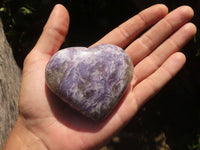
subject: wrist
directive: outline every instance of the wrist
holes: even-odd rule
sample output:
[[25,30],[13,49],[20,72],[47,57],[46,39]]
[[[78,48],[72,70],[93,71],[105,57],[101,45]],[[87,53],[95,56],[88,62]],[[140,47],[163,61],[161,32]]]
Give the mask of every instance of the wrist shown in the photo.
[[45,150],[47,149],[41,140],[41,139],[36,136],[27,128],[23,122],[22,118],[20,117],[18,117],[17,121],[9,138],[6,144],[3,149],[4,150],[11,150],[15,149],[26,150]]

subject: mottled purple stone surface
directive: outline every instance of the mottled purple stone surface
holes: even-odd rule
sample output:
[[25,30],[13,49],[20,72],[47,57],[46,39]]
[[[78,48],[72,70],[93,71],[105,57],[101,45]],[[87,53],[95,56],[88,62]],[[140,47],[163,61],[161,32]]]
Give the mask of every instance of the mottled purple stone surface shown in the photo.
[[51,58],[46,67],[46,81],[47,85],[51,90],[55,94],[72,107],[80,112],[84,115],[94,120],[101,120],[107,116],[118,102],[124,93],[132,78],[133,74],[133,67],[132,62],[129,57],[124,51],[124,50],[116,46],[109,44],[103,44],[91,48],[79,47],[73,47],[64,49],[59,51]]

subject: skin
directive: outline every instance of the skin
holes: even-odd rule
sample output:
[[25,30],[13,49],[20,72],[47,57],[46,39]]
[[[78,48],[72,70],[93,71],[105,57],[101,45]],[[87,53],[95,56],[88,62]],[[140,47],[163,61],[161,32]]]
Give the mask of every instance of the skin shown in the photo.
[[[50,92],[45,84],[45,68],[48,61],[55,52],[59,49],[67,34],[69,25],[69,15],[66,9],[61,5],[56,5],[52,12],[46,25],[45,26],[40,38],[35,46],[25,59],[19,101],[19,114],[18,119],[11,135],[3,150],[17,149],[46,150],[71,150],[98,149],[103,145],[126,124],[134,116],[141,106],[162,88],[182,67],[186,60],[185,55],[178,51],[196,34],[196,28],[192,23],[188,23],[194,14],[192,9],[187,6],[182,6],[169,13],[167,7],[161,4],[158,4],[144,10],[113,30],[92,46],[100,44],[105,44],[109,43],[117,45],[125,49],[130,56],[135,67],[132,81],[128,90],[117,107],[107,119],[101,122],[94,122],[80,115],[69,107]],[[139,36],[142,32],[143,34]]]

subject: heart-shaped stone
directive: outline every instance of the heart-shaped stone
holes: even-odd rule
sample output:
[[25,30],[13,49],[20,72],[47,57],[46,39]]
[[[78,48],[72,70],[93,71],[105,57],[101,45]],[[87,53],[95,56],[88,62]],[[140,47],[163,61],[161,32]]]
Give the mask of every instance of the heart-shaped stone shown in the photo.
[[133,74],[133,65],[131,60],[127,53],[124,52],[124,50],[117,46],[109,44],[103,44],[90,48],[80,47],[76,47],[66,48],[57,52],[50,60],[47,65],[45,73],[46,81],[47,85],[51,91],[68,104],[72,107],[80,112],[84,115],[94,120],[101,120],[106,117],[117,104],[127,88],[132,78]]

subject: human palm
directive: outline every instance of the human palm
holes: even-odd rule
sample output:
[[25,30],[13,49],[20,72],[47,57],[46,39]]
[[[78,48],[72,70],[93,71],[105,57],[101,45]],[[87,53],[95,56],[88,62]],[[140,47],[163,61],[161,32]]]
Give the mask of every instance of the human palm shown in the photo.
[[[179,8],[168,14],[167,9],[164,5],[155,5],[143,11],[118,27],[109,33],[104,37],[93,45],[104,44],[108,43],[117,45],[125,49],[132,59],[134,66],[134,72],[133,79],[126,93],[120,102],[108,118],[101,122],[95,122],[82,116],[71,108],[50,92],[45,83],[45,68],[48,61],[54,53],[58,50],[65,39],[68,30],[69,22],[69,17],[65,8],[61,5],[57,5],[54,9],[45,27],[41,36],[36,45],[26,58],[24,64],[23,75],[20,93],[20,99],[19,106],[20,113],[19,117],[28,130],[41,140],[47,149],[53,150],[72,149],[89,149],[98,148],[108,140],[135,115],[138,110],[148,99],[159,91],[182,67],[185,61],[185,57],[182,53],[178,52],[194,35],[196,31],[194,24],[188,22],[193,16],[193,12],[191,8],[184,6]],[[146,29],[150,29],[144,33],[143,33]],[[142,33],[141,37],[137,37]]]

